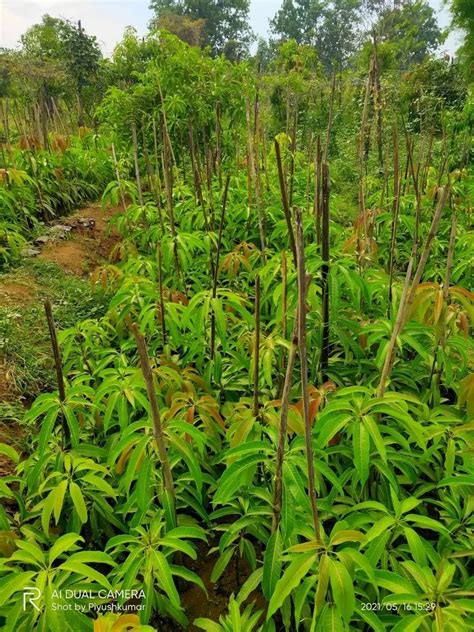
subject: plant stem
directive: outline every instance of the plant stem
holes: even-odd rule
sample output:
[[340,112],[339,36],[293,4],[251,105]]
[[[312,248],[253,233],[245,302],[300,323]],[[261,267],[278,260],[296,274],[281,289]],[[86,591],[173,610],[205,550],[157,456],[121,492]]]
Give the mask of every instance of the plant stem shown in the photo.
[[260,293],[261,295],[260,286],[260,276],[257,272],[255,279],[255,323],[254,346],[254,356],[253,379],[253,414],[256,419],[259,415],[259,375],[260,353]]
[[[61,355],[57,337],[56,328],[52,311],[52,307],[50,299],[46,297],[44,304],[45,311],[51,342],[54,359],[57,380],[59,397],[62,406],[64,404],[66,399],[64,378]],[[70,445],[70,430],[65,417],[63,413],[61,413],[61,418],[63,434],[62,439],[63,449],[67,449]]]
[[305,441],[308,476],[308,493],[311,506],[315,536],[316,541],[320,542],[320,529],[319,516],[315,483],[314,460],[312,441],[312,430],[309,412],[308,373],[306,345],[306,295],[308,282],[305,270],[304,247],[304,242],[301,212],[297,210],[296,219],[296,225],[298,264],[298,340],[301,370],[301,380],[303,407],[303,415],[305,430]]
[[275,138],[275,149],[279,180],[282,204],[287,226],[290,245],[294,260],[295,266],[297,265],[297,255],[290,210],[286,191],[286,187],[281,155],[280,146],[277,140]]
[[287,433],[289,404],[291,385],[296,355],[298,347],[298,316],[296,310],[296,316],[291,339],[282,394],[278,442],[276,461],[275,483],[273,509],[272,532],[276,531],[279,526],[281,513],[283,488],[283,469],[284,455]]
[[165,346],[167,341],[167,337],[165,317],[165,310],[163,288],[163,280],[162,259],[162,255],[161,244],[158,242],[157,249],[158,277],[159,283],[160,310],[160,321],[162,333],[162,337],[163,347]]
[[174,514],[175,492],[171,468],[168,458],[165,437],[162,425],[150,362],[145,340],[138,327],[135,323],[131,323],[130,326],[135,339],[138,351],[142,373],[145,381],[148,397],[150,403],[154,437],[157,445],[159,457],[163,473],[164,485],[166,491],[169,499],[173,505],[173,512]]
[[322,258],[323,264],[321,270],[322,317],[321,359],[320,361],[321,377],[321,381],[325,382],[329,359],[329,280],[330,258],[329,212],[329,167],[325,162],[322,166]]
[[122,209],[125,213],[126,210],[126,203],[122,183],[118,167],[118,163],[116,155],[114,143],[112,143],[111,147],[114,166],[116,176],[121,200]]
[[[218,237],[216,251],[216,256],[213,268],[213,275],[212,298],[216,298],[217,294],[217,290],[219,270],[219,262],[225,216],[228,194],[230,179],[229,174],[226,179],[223,196],[221,214],[218,233]],[[215,319],[215,314],[212,310],[211,317],[211,326],[210,349],[210,358],[213,359],[215,352],[215,330],[216,326]]]
[[394,262],[396,243],[397,229],[399,209],[400,191],[399,157],[398,136],[396,126],[393,127],[393,143],[394,147],[393,164],[393,193],[392,216],[391,236],[389,260],[389,288],[388,295],[387,316],[390,320],[392,306],[393,288],[393,282]]
[[417,267],[410,286],[411,275],[416,257],[417,245],[417,241],[414,241],[413,247],[408,266],[396,319],[386,353],[377,391],[377,396],[382,397],[385,392],[387,382],[391,374],[395,358],[395,352],[396,342],[404,327],[427,261],[446,201],[449,187],[447,186],[438,190],[438,203],[433,217],[431,226]]
[[140,206],[143,206],[144,203],[140,177],[139,165],[138,160],[138,150],[137,133],[135,120],[133,119],[131,124],[132,134],[133,152],[135,172],[139,202]]

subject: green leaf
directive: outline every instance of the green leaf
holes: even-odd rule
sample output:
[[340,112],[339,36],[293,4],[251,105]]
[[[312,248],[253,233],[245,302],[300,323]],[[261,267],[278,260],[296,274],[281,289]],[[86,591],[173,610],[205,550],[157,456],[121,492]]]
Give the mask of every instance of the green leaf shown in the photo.
[[335,606],[331,604],[327,604],[321,614],[320,624],[316,627],[318,632],[344,632],[344,627],[343,622],[339,613],[339,609]]
[[137,480],[135,489],[138,508],[142,511],[146,509],[149,503],[151,495],[151,482],[152,460],[148,455],[143,461]]
[[7,603],[12,595],[29,585],[32,579],[35,575],[35,572],[23,572],[19,573],[11,572],[0,579],[0,607]]
[[355,608],[355,595],[352,580],[345,566],[339,561],[329,558],[329,576],[331,588],[334,600],[339,611],[346,624],[349,624]]
[[231,547],[222,554],[219,557],[213,568],[210,579],[212,583],[216,583],[219,579],[222,574],[225,570],[231,559],[234,551]]
[[428,517],[422,515],[416,514],[408,514],[405,516],[405,520],[413,523],[421,527],[425,528],[444,534],[449,534],[449,530],[437,521]]
[[17,453],[15,449],[8,445],[4,443],[0,443],[0,454],[2,454],[6,456],[16,464],[19,462],[20,458],[19,454]]
[[278,528],[269,538],[264,555],[262,583],[262,590],[265,597],[269,602],[274,590],[277,582],[280,578],[282,563],[281,557],[283,548],[282,543],[282,539]]
[[224,312],[222,308],[222,303],[221,299],[217,298],[211,298],[211,305],[214,313],[216,326],[216,330],[224,351],[226,350],[226,318]]
[[424,617],[420,616],[413,615],[409,615],[404,617],[392,628],[392,632],[416,632],[420,627],[423,621]]
[[249,576],[240,589],[236,599],[237,603],[241,604],[244,603],[251,593],[259,586],[262,581],[263,570],[262,568],[258,568]]
[[111,566],[116,566],[116,564],[110,555],[100,551],[79,551],[74,553],[69,557],[69,561],[73,562],[77,561],[83,563],[107,564]]
[[341,414],[328,414],[327,419],[325,417],[321,416],[316,425],[317,439],[317,446],[320,448],[324,448],[335,435],[351,420],[352,416],[348,414],[345,413]]
[[84,542],[84,539],[79,535],[75,533],[68,533],[58,538],[52,546],[49,552],[49,562],[50,566],[63,552],[69,551],[73,548],[77,548],[74,545],[79,541]]
[[87,510],[83,495],[81,490],[79,486],[75,482],[71,481],[69,487],[70,494],[75,508],[80,520],[83,524],[87,522],[88,517]]
[[194,572],[190,570],[183,566],[170,565],[170,568],[173,576],[177,575],[182,578],[187,582],[193,583],[200,587],[203,592],[207,595],[207,590],[201,578]]
[[214,621],[210,619],[200,617],[193,621],[193,625],[207,632],[222,632],[222,628],[219,624]]
[[252,454],[233,463],[226,469],[220,480],[215,494],[213,500],[213,504],[224,504],[231,500],[236,491],[245,483],[245,479],[244,474],[254,468],[260,462],[266,458],[261,454]]
[[377,452],[385,464],[387,462],[386,447],[382,436],[378,428],[377,424],[371,416],[366,415],[362,417],[362,422],[365,426],[368,432],[370,437],[374,444]]
[[385,516],[376,522],[366,534],[364,543],[363,545],[369,544],[373,540],[385,532],[385,531],[393,526],[396,520],[391,516]]
[[43,531],[46,535],[49,535],[49,525],[52,513],[54,508],[55,498],[55,490],[53,489],[49,494],[46,499],[43,506],[41,517],[41,523]]
[[308,572],[311,567],[316,563],[316,556],[313,552],[303,555],[298,555],[290,564],[286,569],[283,575],[279,580],[271,597],[267,613],[267,620],[280,608],[285,600],[290,594],[300,583],[303,578]]
[[411,554],[416,563],[421,566],[425,566],[427,563],[427,557],[426,559],[427,552],[424,547],[422,538],[418,534],[415,530],[404,525],[403,529]]
[[396,594],[403,593],[411,593],[413,590],[413,586],[408,580],[401,576],[390,571],[378,570],[374,570],[376,584]]
[[471,486],[474,485],[474,476],[470,475],[454,475],[443,478],[438,484],[438,487],[448,486],[467,485]]
[[100,491],[104,493],[108,496],[112,498],[116,498],[117,494],[116,490],[108,483],[104,480],[98,476],[93,474],[88,474],[83,477],[83,480],[90,484]]
[[86,564],[76,561],[67,560],[58,567],[61,570],[68,571],[76,574],[82,579],[91,579],[95,581],[100,585],[109,590],[111,590],[111,585],[104,575]]
[[180,609],[180,598],[172,577],[171,569],[166,558],[160,551],[154,550],[153,555],[154,566],[156,570],[160,588],[164,591],[170,600],[171,603],[175,608]]
[[60,482],[55,491],[54,506],[54,513],[55,523],[57,524],[59,520],[61,513],[63,505],[65,493],[68,486],[68,481],[67,479]]
[[355,466],[362,486],[364,486],[367,481],[369,473],[370,449],[370,437],[364,424],[360,422],[356,422],[353,426],[353,445]]
[[374,611],[369,610],[356,607],[356,610],[355,610],[359,617],[369,625],[369,629],[374,632],[385,632],[386,628]]

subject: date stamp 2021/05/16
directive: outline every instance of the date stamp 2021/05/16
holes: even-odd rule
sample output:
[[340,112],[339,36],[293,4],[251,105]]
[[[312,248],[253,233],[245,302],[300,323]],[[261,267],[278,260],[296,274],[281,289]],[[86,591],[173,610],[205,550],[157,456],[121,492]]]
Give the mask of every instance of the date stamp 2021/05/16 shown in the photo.
[[432,602],[406,602],[402,603],[388,602],[364,602],[360,605],[362,610],[380,611],[399,612],[407,611],[418,612],[433,612],[436,608],[436,603]]

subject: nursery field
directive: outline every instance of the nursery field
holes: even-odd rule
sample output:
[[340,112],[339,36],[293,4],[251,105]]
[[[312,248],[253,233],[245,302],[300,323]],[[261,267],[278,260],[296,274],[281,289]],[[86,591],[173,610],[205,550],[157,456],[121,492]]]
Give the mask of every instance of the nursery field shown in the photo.
[[396,69],[389,49],[370,40],[352,66],[327,72],[310,47],[286,41],[266,63],[260,58],[234,62],[189,45],[164,30],[139,38],[130,30],[114,51],[100,90],[70,104],[64,96],[45,97],[46,70],[34,79],[43,91],[21,93],[22,70],[8,65],[10,92],[1,92],[0,250],[0,629],[11,632],[201,630],[212,632],[341,631],[468,632],[474,628],[473,529],[474,343],[474,268],[472,138],[474,103],[459,63],[431,57],[404,70]]

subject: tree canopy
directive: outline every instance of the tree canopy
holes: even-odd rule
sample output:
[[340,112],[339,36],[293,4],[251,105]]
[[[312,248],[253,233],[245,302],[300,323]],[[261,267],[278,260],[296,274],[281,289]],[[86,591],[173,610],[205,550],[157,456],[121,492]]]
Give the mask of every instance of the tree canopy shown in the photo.
[[[202,27],[202,38],[199,43],[210,47],[214,55],[222,54],[231,59],[236,59],[240,57],[247,51],[252,38],[252,34],[249,24],[249,0],[227,0],[216,2],[210,2],[206,0],[151,0],[150,7],[155,13],[155,17],[151,24],[156,25],[174,23],[175,28],[179,23],[179,27],[172,30],[179,37],[185,23],[170,16],[184,16],[188,21],[188,29],[192,25],[189,21],[195,21],[194,30],[200,23]],[[182,39],[191,43],[185,37]]]

